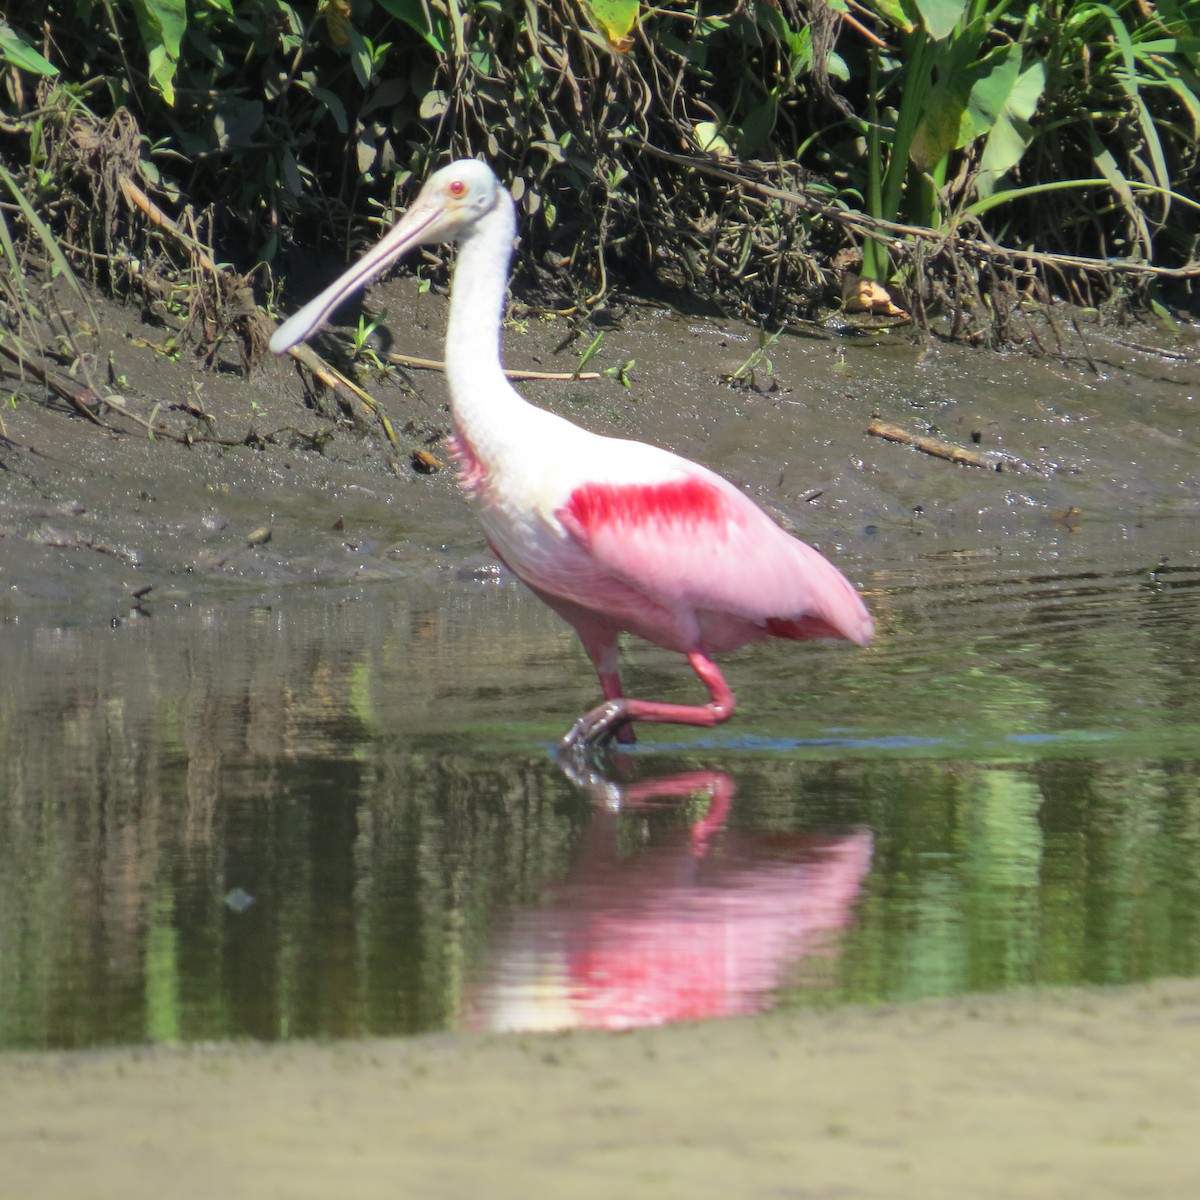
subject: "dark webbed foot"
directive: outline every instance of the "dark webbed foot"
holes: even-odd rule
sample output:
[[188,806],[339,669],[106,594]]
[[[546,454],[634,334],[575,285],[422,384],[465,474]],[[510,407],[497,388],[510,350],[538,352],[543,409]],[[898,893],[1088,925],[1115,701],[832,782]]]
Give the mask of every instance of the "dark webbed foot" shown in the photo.
[[[560,742],[560,748],[565,752],[573,753],[580,749],[600,745],[615,737],[622,741],[633,741],[632,729],[628,726],[628,704],[620,698],[606,701],[578,719]],[[621,737],[621,730],[629,730],[629,737]]]

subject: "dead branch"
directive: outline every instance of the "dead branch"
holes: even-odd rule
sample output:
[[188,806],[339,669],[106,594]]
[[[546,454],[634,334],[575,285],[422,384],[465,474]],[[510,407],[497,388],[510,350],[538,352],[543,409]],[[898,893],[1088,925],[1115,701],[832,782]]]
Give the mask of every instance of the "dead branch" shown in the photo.
[[130,205],[140,210],[154,226],[170,233],[184,246],[196,256],[196,260],[201,268],[213,274],[220,274],[219,267],[198,243],[181,229],[176,222],[148,197],[144,191],[127,176],[121,175],[118,180],[122,193]]
[[393,445],[398,445],[398,439],[388,418],[376,400],[355,383],[327,362],[305,343],[301,342],[290,348],[289,354],[310,371],[326,386],[334,391],[347,390],[378,420],[389,442]]
[[932,436],[913,434],[896,425],[873,418],[867,428],[867,434],[890,441],[908,445],[926,454],[960,464],[998,472],[1018,465],[1015,461],[994,453],[974,451]]
[[[577,380],[596,380],[601,377],[599,372],[547,372],[531,370],[504,369],[505,377],[516,380],[567,381]],[[392,353],[388,353],[386,357],[389,362],[403,367],[444,372],[446,364],[442,361]]]
[[105,427],[104,423],[92,408],[102,403],[102,399],[89,387],[75,387],[68,385],[28,357],[23,356],[3,342],[0,342],[0,352],[17,365],[21,372],[26,372],[73,407],[78,413],[93,423]]

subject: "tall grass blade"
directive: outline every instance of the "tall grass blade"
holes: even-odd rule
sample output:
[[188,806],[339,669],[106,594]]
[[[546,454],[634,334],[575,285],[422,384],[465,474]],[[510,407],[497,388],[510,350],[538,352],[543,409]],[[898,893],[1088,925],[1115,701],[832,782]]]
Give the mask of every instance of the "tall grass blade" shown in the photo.
[[54,268],[54,274],[64,276],[72,288],[81,299],[85,298],[83,288],[58,244],[53,234],[38,215],[13,177],[4,167],[0,165],[0,178],[8,188],[28,225],[34,230],[51,260]]

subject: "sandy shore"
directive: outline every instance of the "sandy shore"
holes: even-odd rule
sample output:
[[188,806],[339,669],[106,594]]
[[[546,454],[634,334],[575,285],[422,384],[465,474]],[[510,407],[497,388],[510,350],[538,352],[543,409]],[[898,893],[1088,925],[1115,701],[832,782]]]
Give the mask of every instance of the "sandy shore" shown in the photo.
[[331,1044],[235,1045],[0,1057],[0,1150],[6,1195],[31,1200],[58,1198],[363,1197],[596,1197],[665,1196],[780,1197],[1186,1197],[1200,1186],[1200,981],[1167,981],[1144,988],[1023,994],[920,1003],[896,1008],[795,1014],[613,1035],[457,1037]]

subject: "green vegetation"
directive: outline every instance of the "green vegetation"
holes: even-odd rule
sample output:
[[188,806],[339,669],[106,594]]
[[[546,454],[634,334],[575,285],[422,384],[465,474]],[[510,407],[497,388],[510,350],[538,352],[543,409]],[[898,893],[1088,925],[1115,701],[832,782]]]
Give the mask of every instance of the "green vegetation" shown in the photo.
[[[1046,0],[754,0],[582,3],[577,0],[323,0],[313,3],[158,0],[54,1],[0,23],[0,85],[5,97],[0,251],[15,268],[40,257],[50,273],[72,267],[118,292],[139,292],[195,312],[196,298],[164,284],[203,255],[253,273],[260,263],[287,265],[287,248],[337,241],[347,253],[375,235],[362,218],[390,219],[432,167],[455,155],[486,156],[512,184],[523,214],[523,266],[548,303],[587,312],[617,284],[632,289],[676,287],[773,323],[836,302],[838,274],[848,268],[895,289],[916,315],[953,314],[952,333],[1024,296],[1066,295],[1088,303],[1133,288],[1152,295],[1168,279],[1184,303],[1198,273],[1196,160],[1200,115],[1200,0]],[[210,319],[239,288],[222,284],[204,305]],[[265,275],[236,277],[266,299]],[[164,233],[163,212],[180,226]]]

